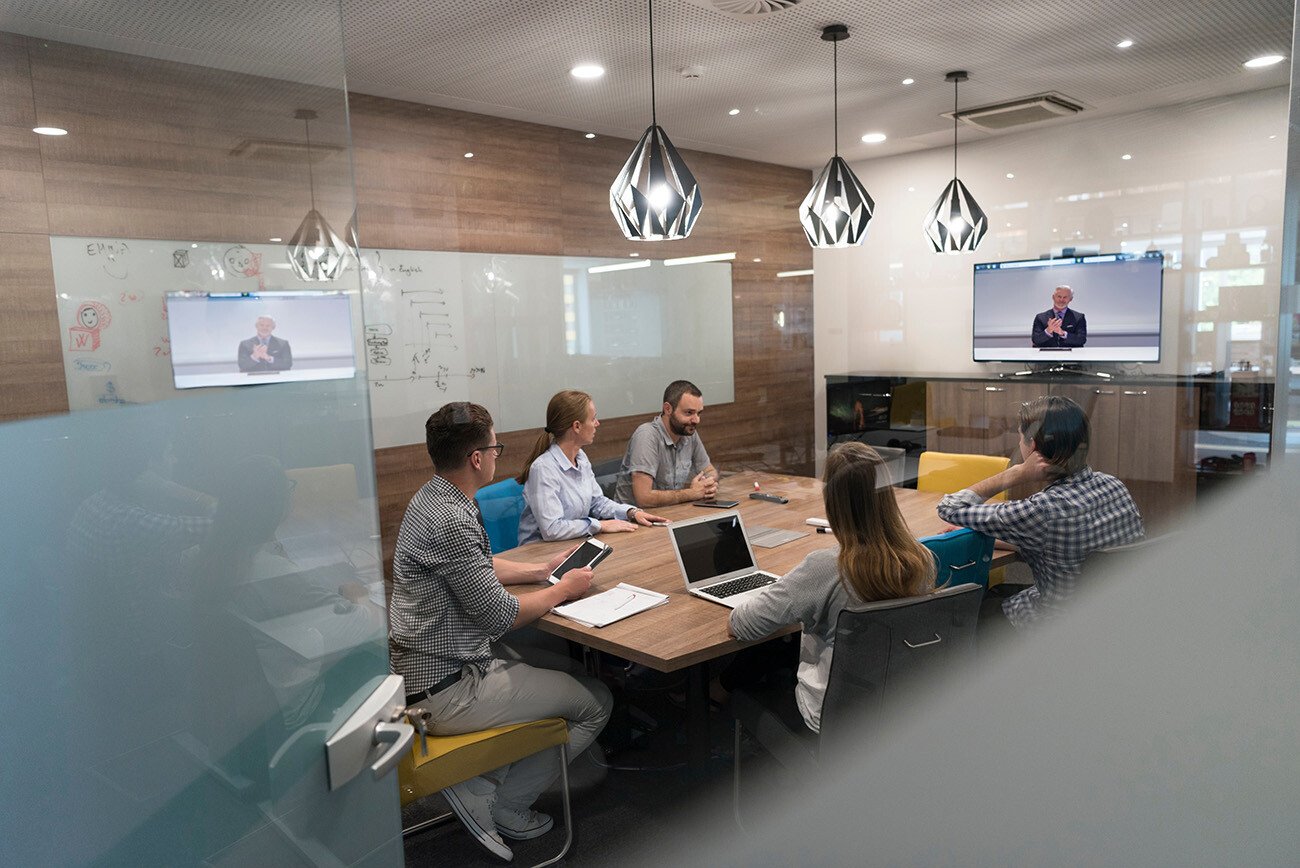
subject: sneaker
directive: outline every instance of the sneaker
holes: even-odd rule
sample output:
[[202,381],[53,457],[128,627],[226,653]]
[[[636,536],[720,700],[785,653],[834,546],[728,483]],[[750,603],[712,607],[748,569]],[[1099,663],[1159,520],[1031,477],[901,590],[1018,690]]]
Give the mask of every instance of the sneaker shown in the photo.
[[513,853],[497,832],[493,817],[495,798],[495,788],[492,783],[481,777],[475,777],[442,790],[443,795],[458,818],[478,843],[495,856],[508,862],[513,859]]
[[494,806],[492,816],[497,830],[501,836],[515,840],[526,840],[538,837],[550,831],[554,824],[552,817],[536,811]]

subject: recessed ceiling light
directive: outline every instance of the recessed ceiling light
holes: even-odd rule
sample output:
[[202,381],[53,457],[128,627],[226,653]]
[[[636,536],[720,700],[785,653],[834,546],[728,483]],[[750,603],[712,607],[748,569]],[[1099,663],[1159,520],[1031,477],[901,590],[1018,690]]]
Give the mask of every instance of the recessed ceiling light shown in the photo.
[[1266,55],[1251,59],[1243,64],[1246,68],[1258,68],[1271,66],[1281,62],[1286,58],[1282,55]]
[[638,257],[641,255],[637,252],[631,252],[629,255],[632,257]]
[[763,259],[759,258],[753,258],[752,261],[756,263],[761,263]]
[[908,192],[915,192],[915,187],[910,185],[907,189]]
[[1273,140],[1277,138],[1276,134],[1273,134],[1268,136],[1268,140]]
[[592,139],[596,138],[596,134],[589,132],[584,134],[584,138],[588,139]]
[[593,79],[601,77],[605,72],[604,68],[595,64],[582,64],[574,67],[569,71],[573,77],[581,79]]
[[860,140],[865,143],[872,144],[879,143],[885,141],[887,137],[884,133],[876,132],[872,132],[863,135]]
[[1126,49],[1130,47],[1134,44],[1133,40],[1129,39],[1124,39],[1116,44],[1116,48],[1122,49]]
[[911,78],[904,78],[901,83],[904,85],[910,85],[914,83],[915,79]]
[[47,136],[62,136],[67,134],[67,130],[62,128],[54,127],[39,126],[32,129],[34,133]]
[[733,116],[737,115],[741,112],[739,108],[733,108],[728,111],[728,115]]
[[463,156],[467,159],[473,158],[475,153],[471,152],[466,152]]
[[1014,179],[1015,177],[1014,173],[1007,172],[1004,176],[1008,179]]
[[271,242],[282,242],[282,238],[280,237],[270,237],[269,240]]
[[1123,160],[1128,161],[1132,159],[1132,158],[1131,154],[1126,153],[1121,156],[1122,161]]

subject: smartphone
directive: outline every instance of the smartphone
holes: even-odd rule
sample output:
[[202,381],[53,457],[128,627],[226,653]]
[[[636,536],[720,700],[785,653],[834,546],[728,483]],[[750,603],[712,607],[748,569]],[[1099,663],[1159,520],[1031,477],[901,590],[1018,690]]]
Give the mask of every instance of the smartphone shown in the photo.
[[703,500],[693,502],[693,506],[702,507],[729,509],[739,506],[739,501],[731,500]]
[[612,547],[593,538],[586,540],[553,571],[548,580],[552,584],[556,583],[566,573],[571,570],[586,567],[595,567],[612,552]]

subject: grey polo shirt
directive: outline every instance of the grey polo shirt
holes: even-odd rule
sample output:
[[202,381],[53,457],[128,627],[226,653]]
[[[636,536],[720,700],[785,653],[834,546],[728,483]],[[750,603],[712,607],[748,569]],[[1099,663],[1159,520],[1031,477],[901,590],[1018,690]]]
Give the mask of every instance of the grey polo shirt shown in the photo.
[[660,415],[636,428],[629,441],[617,483],[617,500],[626,503],[634,503],[631,476],[632,472],[643,472],[653,477],[652,488],[656,490],[678,490],[689,487],[693,477],[712,463],[697,434],[680,436],[675,444],[663,426]]

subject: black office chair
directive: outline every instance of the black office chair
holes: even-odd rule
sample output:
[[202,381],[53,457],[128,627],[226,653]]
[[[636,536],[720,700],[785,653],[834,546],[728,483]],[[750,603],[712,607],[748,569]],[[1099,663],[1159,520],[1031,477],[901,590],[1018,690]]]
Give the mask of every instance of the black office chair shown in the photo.
[[1132,543],[1095,551],[1088,556],[1084,563],[1082,574],[1089,579],[1119,578],[1130,574],[1129,566],[1132,561],[1146,553],[1156,549],[1172,548],[1183,536],[1178,532],[1173,531],[1161,535],[1149,536]]
[[928,684],[927,676],[941,669],[948,670],[974,658],[976,625],[983,588],[968,582],[924,596],[884,601],[841,611],[836,622],[833,657],[821,713],[821,735],[809,731],[799,714],[790,687],[762,692],[735,691],[731,698],[734,727],[733,807],[737,824],[743,828],[739,806],[741,729],[748,731],[784,767],[805,772],[832,769],[835,757],[871,739],[888,715],[906,707],[906,696]]

